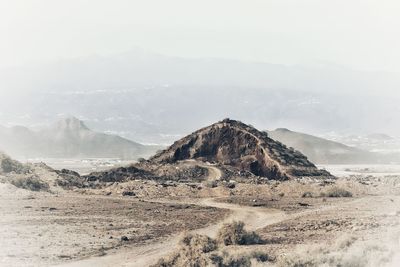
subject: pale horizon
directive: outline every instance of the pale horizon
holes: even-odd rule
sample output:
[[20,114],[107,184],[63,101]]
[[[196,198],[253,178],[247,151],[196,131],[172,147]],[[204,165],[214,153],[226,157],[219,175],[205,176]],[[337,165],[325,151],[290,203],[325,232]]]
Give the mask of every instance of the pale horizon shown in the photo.
[[20,1],[4,2],[0,4],[0,36],[6,40],[0,43],[1,67],[20,66],[99,55],[104,56],[119,54],[137,47],[169,56],[212,58],[222,58],[290,65],[318,65],[327,63],[357,70],[366,70],[400,72],[400,52],[397,48],[400,42],[398,31],[400,19],[397,15],[400,5],[397,1],[366,1],[344,0],[327,3],[315,0],[309,0],[300,2],[291,0],[257,1],[203,1],[199,3],[192,1],[175,0],[171,1],[135,1],[117,0],[111,5],[106,1],[63,1],[38,0],[40,1]]

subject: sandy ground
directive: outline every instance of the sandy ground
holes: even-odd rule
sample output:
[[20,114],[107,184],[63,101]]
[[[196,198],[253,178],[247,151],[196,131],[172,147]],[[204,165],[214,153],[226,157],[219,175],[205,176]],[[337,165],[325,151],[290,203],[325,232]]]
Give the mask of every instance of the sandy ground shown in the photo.
[[[55,264],[96,255],[104,255],[118,249],[134,245],[138,246],[151,242],[157,242],[163,238],[187,230],[200,228],[208,224],[219,221],[226,215],[226,211],[211,207],[206,207],[184,204],[167,204],[153,202],[141,201],[135,198],[76,194],[69,192],[65,194],[35,193],[13,187],[12,185],[0,184],[0,210],[2,215],[0,221],[0,266],[51,266]],[[128,241],[121,241],[122,236],[128,237]]]
[[[162,241],[162,242],[139,246],[117,252],[113,254],[101,257],[96,257],[62,265],[63,266],[120,266],[148,266],[156,263],[158,259],[172,252],[176,248],[181,237],[182,236],[178,234]],[[190,231],[191,233],[205,234],[215,238],[218,230],[223,223],[235,220],[240,220],[246,222],[249,228],[258,229],[283,220],[286,216],[282,211],[262,208],[248,207],[244,208],[238,205],[216,202],[212,199],[204,199],[197,203],[197,205],[203,207],[212,207],[231,211],[230,215],[219,221],[219,222],[206,227]]]
[[343,165],[337,164],[339,165],[318,165],[318,168],[326,169],[327,170],[334,175],[338,177],[345,177],[351,175],[372,175],[376,177],[380,177],[388,175],[393,175],[400,176],[400,165],[394,164],[385,164],[381,165],[377,164],[365,165],[367,164],[349,165]]
[[112,168],[128,165],[137,162],[134,160],[125,160],[114,158],[78,158],[74,159],[68,158],[34,158],[32,159],[17,159],[21,162],[26,163],[39,163],[44,162],[50,167],[58,170],[65,169],[72,170],[80,173],[81,175],[88,174],[91,172],[98,171],[106,170]]
[[[400,229],[399,225],[400,205],[400,179],[393,174],[374,177],[363,171],[339,179],[334,185],[309,180],[260,184],[238,184],[233,188],[222,187],[209,188],[200,183],[196,185],[161,186],[155,182],[141,181],[132,181],[98,189],[67,191],[55,193],[34,193],[5,184],[0,184],[0,208],[2,216],[0,220],[0,240],[2,249],[0,253],[0,266],[148,266],[174,250],[183,232],[191,231],[213,237],[222,223],[234,220],[240,220],[246,223],[247,230],[256,230],[267,242],[263,245],[226,247],[226,251],[242,252],[258,250],[265,252],[275,260],[272,265],[292,259],[301,260],[304,255],[310,255],[311,259],[324,261],[320,257],[334,257],[333,262],[354,257],[362,264],[348,266],[396,266]],[[352,198],[328,198],[320,195],[333,187],[345,188],[354,194]],[[218,180],[222,172],[213,165],[202,164],[210,170],[206,182]],[[351,237],[354,242],[344,248],[335,244],[343,237]],[[121,191],[131,190],[137,197],[121,197]],[[310,192],[313,197],[303,197],[304,192]],[[121,241],[121,236],[126,236],[129,241]],[[371,248],[370,244],[380,244],[384,247],[376,246]],[[376,170],[382,174],[388,171]]]

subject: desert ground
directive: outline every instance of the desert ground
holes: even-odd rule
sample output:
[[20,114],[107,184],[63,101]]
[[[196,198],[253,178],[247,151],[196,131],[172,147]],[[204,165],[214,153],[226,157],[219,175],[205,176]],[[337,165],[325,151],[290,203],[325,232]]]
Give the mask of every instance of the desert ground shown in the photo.
[[66,169],[75,171],[81,174],[88,174],[94,171],[100,171],[105,170],[116,167],[123,166],[136,162],[135,160],[124,160],[116,158],[33,158],[29,159],[17,159],[22,162],[33,163],[37,163],[44,162],[50,167],[54,169]]
[[236,221],[243,222],[247,231],[254,231],[260,242],[245,244],[218,245],[214,250],[203,254],[217,253],[230,256],[217,266],[397,266],[400,232],[400,182],[398,174],[399,166],[378,166],[368,169],[358,166],[323,166],[340,178],[332,180],[304,179],[288,181],[270,181],[260,184],[256,182],[220,181],[225,170],[213,164],[193,161],[184,161],[174,168],[199,167],[207,169],[207,174],[198,182],[159,181],[138,179],[122,182],[111,182],[91,188],[72,188],[68,189],[52,186],[53,177],[44,170],[38,172],[50,182],[50,191],[34,191],[18,188],[8,183],[0,183],[1,233],[0,266],[168,266],[168,258],[179,250],[184,235],[205,235],[213,239],[217,238],[219,230],[224,224]]

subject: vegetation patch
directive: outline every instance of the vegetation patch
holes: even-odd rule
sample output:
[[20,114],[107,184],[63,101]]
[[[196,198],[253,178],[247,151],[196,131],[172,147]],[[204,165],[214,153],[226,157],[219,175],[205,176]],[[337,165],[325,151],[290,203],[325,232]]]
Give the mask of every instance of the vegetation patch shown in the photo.
[[180,242],[179,249],[175,252],[169,256],[161,259],[153,267],[171,267],[175,266],[179,267],[188,266],[210,266],[212,262],[209,253],[216,250],[217,246],[216,241],[206,236],[200,235],[189,235],[184,236]]
[[0,154],[0,172],[7,174],[13,172],[19,174],[27,173],[29,170],[29,168],[23,164],[15,160],[14,160],[7,156],[3,154]]
[[204,267],[208,266],[225,267],[250,267],[252,259],[258,262],[264,262],[272,260],[267,254],[258,251],[248,254],[230,254],[225,251],[218,251],[219,246],[230,245],[243,245],[259,243],[261,239],[253,232],[250,233],[245,231],[243,222],[234,222],[231,224],[225,224],[219,231],[217,241],[205,235],[194,234],[196,235],[189,234],[184,236],[180,242],[179,247],[175,252],[168,256],[159,260],[153,267],[184,267],[189,266]]
[[251,256],[249,255],[234,255],[224,252],[220,255],[216,254],[211,255],[211,260],[214,265],[214,266],[221,267],[250,267],[251,265]]
[[245,245],[260,244],[264,243],[260,236],[253,232],[247,232],[244,228],[244,223],[239,221],[240,222],[234,221],[235,222],[224,224],[219,230],[217,236],[217,240],[219,244],[222,244],[227,246],[232,245]]
[[312,198],[314,196],[312,192],[307,191],[302,194],[302,198]]
[[32,191],[48,191],[49,189],[49,185],[36,176],[30,176],[26,177],[21,177],[13,178],[10,182],[10,183],[19,188],[20,188]]
[[321,194],[322,197],[332,197],[336,198],[343,197],[351,197],[354,195],[351,192],[346,190],[342,188],[336,187],[334,187]]
[[70,189],[74,187],[81,188],[86,187],[87,185],[84,178],[81,177],[77,172],[65,169],[63,169],[59,171],[58,170],[54,171],[60,176],[55,181],[57,185],[62,187],[66,189]]

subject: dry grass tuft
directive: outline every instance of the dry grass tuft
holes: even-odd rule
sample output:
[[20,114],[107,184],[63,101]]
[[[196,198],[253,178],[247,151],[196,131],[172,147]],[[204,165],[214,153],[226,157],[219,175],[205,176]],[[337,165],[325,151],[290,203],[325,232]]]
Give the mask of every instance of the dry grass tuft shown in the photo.
[[251,257],[255,259],[259,262],[264,262],[271,261],[271,259],[269,255],[263,252],[258,251],[254,251],[251,255]]
[[346,190],[342,188],[337,187],[333,187],[326,192],[321,194],[322,197],[333,197],[337,198],[342,197],[351,197],[354,195],[351,192]]
[[198,234],[194,235],[189,234],[184,236],[180,242],[180,247],[178,251],[165,258],[160,259],[153,267],[191,266],[210,266],[212,262],[208,254],[213,251],[217,250],[217,245],[215,241],[207,236],[199,235]]
[[29,170],[29,168],[21,163],[17,161],[12,159],[6,155],[0,153],[0,173],[12,173],[12,172],[20,174],[27,173]]
[[195,234],[196,235],[189,234],[185,235],[180,242],[179,247],[174,253],[167,257],[161,259],[152,267],[187,267],[185,266],[198,267],[214,266],[219,267],[251,267],[251,260],[254,259],[258,262],[263,262],[270,261],[270,257],[266,254],[261,252],[254,252],[250,254],[237,254],[233,255],[226,252],[227,251],[222,252],[218,251],[218,244],[229,245],[243,245],[260,243],[260,238],[253,232],[250,233],[244,230],[244,224],[241,222],[232,222],[234,223],[224,225],[219,231],[217,241],[206,236]]
[[217,242],[226,246],[233,245],[243,245],[262,244],[263,240],[254,232],[247,232],[244,228],[244,223],[239,221],[239,222],[233,221],[235,222],[224,224],[219,230],[217,236]]
[[371,240],[356,240],[354,237],[345,235],[339,238],[335,243],[327,245],[299,247],[297,250],[287,255],[280,258],[277,263],[277,266],[282,267],[316,267],[320,266],[333,267],[341,266],[346,267],[364,267],[387,266],[393,266],[389,264],[394,254],[398,252],[398,244],[390,244],[390,242],[378,244]]
[[232,255],[225,252],[224,251],[221,255],[215,254],[211,255],[211,260],[214,265],[214,266],[221,267],[250,267],[251,265],[251,256],[247,255]]
[[217,249],[217,246],[216,241],[207,236],[196,234],[197,235],[187,234],[182,239],[180,243],[185,247],[189,247],[193,250],[201,252],[206,253],[213,251]]
[[302,198],[312,198],[313,197],[313,193],[309,191],[307,191],[302,194]]
[[35,176],[29,176],[27,177],[21,177],[15,178],[10,181],[10,183],[19,188],[20,188],[32,191],[48,191],[49,187],[48,183],[45,182]]

